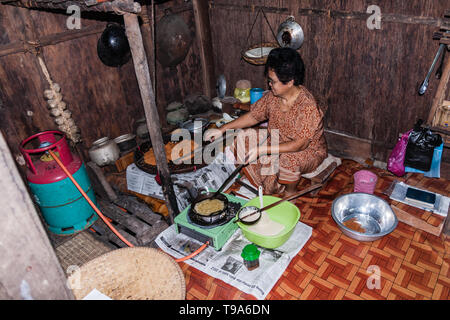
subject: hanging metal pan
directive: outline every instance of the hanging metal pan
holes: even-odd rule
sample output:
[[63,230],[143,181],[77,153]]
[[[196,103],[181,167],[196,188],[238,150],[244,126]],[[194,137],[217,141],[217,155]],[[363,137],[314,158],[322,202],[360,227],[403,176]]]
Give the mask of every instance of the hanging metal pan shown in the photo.
[[288,47],[296,50],[300,48],[304,40],[304,35],[303,30],[299,24],[295,20],[293,16],[289,16],[284,22],[280,24],[277,34],[277,41],[281,47]]

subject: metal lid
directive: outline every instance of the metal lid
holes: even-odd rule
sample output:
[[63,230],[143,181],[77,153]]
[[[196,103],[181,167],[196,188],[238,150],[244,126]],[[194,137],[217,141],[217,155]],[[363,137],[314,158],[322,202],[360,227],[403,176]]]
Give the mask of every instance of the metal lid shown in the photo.
[[135,135],[130,133],[126,134],[119,136],[114,139],[114,143],[115,142],[118,144],[125,141],[131,140],[135,138]]
[[110,141],[109,137],[103,137],[97,140],[92,143],[92,146],[98,146],[108,141],[109,139]]

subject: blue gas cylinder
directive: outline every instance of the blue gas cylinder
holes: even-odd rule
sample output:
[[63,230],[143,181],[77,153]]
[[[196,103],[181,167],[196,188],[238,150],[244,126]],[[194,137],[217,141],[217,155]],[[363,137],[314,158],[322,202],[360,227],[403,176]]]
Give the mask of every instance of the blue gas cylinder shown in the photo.
[[[44,219],[50,231],[59,235],[70,235],[84,230],[89,227],[98,219],[98,215],[58,164],[46,151],[51,150],[55,153],[92,202],[97,205],[96,198],[85,167],[80,158],[76,155],[71,153],[64,133],[57,131],[45,131],[32,136],[22,141],[20,148],[28,167],[27,180],[33,196],[41,211]],[[37,138],[40,146],[35,149],[25,149],[25,145]]]

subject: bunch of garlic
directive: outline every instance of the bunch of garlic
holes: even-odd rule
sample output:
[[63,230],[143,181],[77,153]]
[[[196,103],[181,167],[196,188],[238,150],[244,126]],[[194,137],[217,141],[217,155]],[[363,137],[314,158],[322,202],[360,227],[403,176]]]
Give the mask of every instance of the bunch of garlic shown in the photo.
[[59,126],[57,127],[66,134],[67,138],[76,143],[81,142],[81,137],[79,133],[79,129],[72,118],[72,113],[67,109],[67,105],[62,99],[61,89],[58,83],[51,83],[51,89],[44,90],[44,96],[47,100],[48,106],[50,110],[50,113],[54,118],[55,123]]

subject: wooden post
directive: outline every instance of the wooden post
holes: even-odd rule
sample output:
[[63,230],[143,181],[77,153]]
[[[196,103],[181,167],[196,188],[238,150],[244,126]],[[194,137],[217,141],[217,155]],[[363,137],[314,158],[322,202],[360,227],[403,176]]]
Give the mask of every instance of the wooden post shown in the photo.
[[130,13],[125,13],[123,17],[125,23],[126,31],[132,55],[136,75],[140,91],[145,113],[147,126],[155,155],[157,167],[161,178],[162,185],[162,189],[166,202],[169,213],[170,224],[173,224],[174,218],[179,212],[178,208],[165,152],[164,144],[161,131],[161,126],[155,100],[149,69],[137,16],[138,15]]
[[[155,97],[155,101],[159,100],[158,99],[157,82],[157,72],[155,54],[155,35],[154,30],[155,26],[154,17],[154,8],[151,4],[147,5],[142,5],[141,11],[139,15],[142,21],[141,27],[141,31],[143,39],[144,48],[146,52],[152,82],[153,90]],[[160,119],[161,123],[166,123],[166,111],[164,105],[157,105],[157,109]]]
[[143,38],[143,42],[149,64],[150,73],[153,87],[152,86],[155,96],[155,102],[157,97],[156,86],[156,80],[155,56],[154,32],[153,27],[154,29],[154,24],[153,17],[151,20],[150,17],[151,13],[149,14],[147,5],[142,5],[140,15],[142,22],[141,27],[141,31]]
[[204,96],[205,95],[212,98],[215,93],[214,74],[214,62],[212,52],[212,43],[208,9],[208,2],[201,0],[193,0],[193,7],[196,31],[200,53],[200,56],[202,68],[202,75]]
[[450,214],[448,214],[444,222],[444,224],[442,232],[444,235],[450,238]]
[[27,189],[20,175],[2,134],[0,132],[0,187],[1,191],[0,196],[1,217],[0,230],[0,299],[10,299],[19,300],[26,299],[53,300],[74,299],[73,294],[67,285],[67,280],[30,197]]
[[[435,114],[438,108],[440,108],[445,98],[449,81],[450,81],[450,58],[448,57],[447,57],[445,62],[443,71],[437,90],[434,98],[433,99],[432,106],[428,116],[427,123],[427,124],[432,125]],[[447,50],[447,48],[444,49]]]

